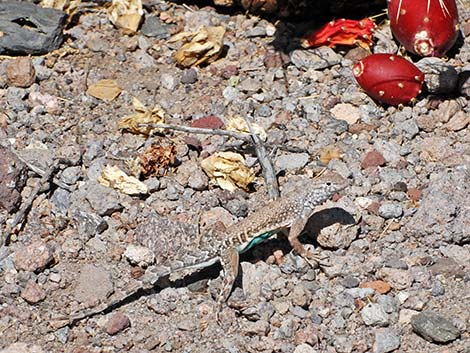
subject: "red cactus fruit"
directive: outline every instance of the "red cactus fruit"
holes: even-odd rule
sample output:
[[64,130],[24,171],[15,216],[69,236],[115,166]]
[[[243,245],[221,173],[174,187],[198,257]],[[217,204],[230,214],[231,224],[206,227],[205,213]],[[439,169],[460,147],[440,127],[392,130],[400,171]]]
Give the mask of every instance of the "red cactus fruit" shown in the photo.
[[413,64],[402,57],[392,54],[373,54],[356,63],[353,67],[353,73],[356,79],[359,84],[369,96],[378,101],[392,105],[407,104],[419,94],[424,80],[424,74]]
[[455,0],[388,0],[388,15],[392,32],[398,41],[410,52],[423,56],[443,56],[454,44],[458,36],[458,12]]
[[372,43],[372,32],[376,26],[372,19],[368,18],[365,18],[359,21],[356,20],[344,19],[345,18],[331,21],[316,31],[305,37],[301,45],[306,48],[324,45],[331,47],[335,45],[353,45],[357,44],[363,47],[369,48]]

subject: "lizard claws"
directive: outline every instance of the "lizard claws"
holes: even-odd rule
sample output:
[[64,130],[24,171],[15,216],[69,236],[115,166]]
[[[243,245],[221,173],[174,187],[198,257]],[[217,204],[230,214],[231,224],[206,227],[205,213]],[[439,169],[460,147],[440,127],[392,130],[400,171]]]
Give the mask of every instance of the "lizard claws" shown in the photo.
[[313,268],[317,268],[320,266],[331,266],[331,265],[328,260],[327,262],[323,261],[328,259],[328,256],[319,254],[320,253],[313,253],[307,250],[302,254],[301,253],[302,258]]

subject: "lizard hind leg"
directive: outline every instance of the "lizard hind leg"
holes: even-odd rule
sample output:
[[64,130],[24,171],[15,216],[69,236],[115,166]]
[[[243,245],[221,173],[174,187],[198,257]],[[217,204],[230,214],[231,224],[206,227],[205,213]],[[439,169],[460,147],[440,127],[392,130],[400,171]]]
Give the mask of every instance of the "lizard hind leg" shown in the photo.
[[217,316],[218,316],[224,302],[226,302],[232,290],[235,281],[238,274],[239,260],[239,255],[238,251],[235,247],[231,247],[224,251],[220,255],[220,261],[224,272],[223,279],[223,285],[217,299]]

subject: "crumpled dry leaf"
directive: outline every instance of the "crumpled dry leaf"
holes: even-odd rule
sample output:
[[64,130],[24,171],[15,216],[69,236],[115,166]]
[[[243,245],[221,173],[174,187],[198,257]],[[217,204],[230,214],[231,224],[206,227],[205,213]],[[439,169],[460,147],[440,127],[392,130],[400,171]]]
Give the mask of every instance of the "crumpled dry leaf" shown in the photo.
[[332,160],[335,159],[341,160],[343,155],[343,151],[337,147],[335,146],[327,146],[320,152],[320,156],[319,158],[322,163],[326,165]]
[[158,145],[152,145],[139,156],[141,172],[145,177],[153,175],[159,176],[163,176],[167,174],[175,164],[176,160],[176,155],[177,151],[175,145],[170,145],[165,147]]
[[86,93],[96,98],[107,101],[111,101],[115,99],[122,92],[121,88],[117,85],[116,81],[108,79],[103,79],[88,87]]
[[136,113],[130,115],[125,117],[117,124],[120,129],[124,129],[136,134],[150,135],[157,131],[162,130],[146,126],[139,126],[139,124],[155,124],[164,123],[165,119],[163,110],[160,106],[156,105],[153,109],[149,109],[144,106],[136,97],[133,97],[132,102]]
[[254,180],[255,175],[254,171],[245,165],[245,161],[242,155],[232,152],[217,152],[212,155],[201,162],[201,167],[213,182],[217,183],[222,189],[233,191],[238,187],[246,190],[248,185]]
[[40,6],[46,8],[52,8],[63,11],[69,15],[69,16],[73,16],[73,15],[77,10],[81,4],[81,0],[43,0],[40,2]]
[[111,5],[108,10],[108,16],[110,20],[116,27],[121,29],[124,34],[133,34],[137,32],[140,23],[143,15],[143,9],[141,0],[113,0]]
[[174,55],[175,60],[181,67],[188,67],[203,64],[209,64],[218,59],[223,49],[223,41],[225,32],[225,28],[221,26],[211,26],[207,27],[202,27],[196,32],[181,32],[170,38],[169,42],[176,42],[183,41],[188,42],[181,46]]
[[97,180],[100,184],[104,186],[113,188],[119,191],[129,195],[148,194],[148,188],[145,184],[141,182],[136,178],[128,175],[116,166],[106,166],[102,171],[101,175]]
[[[229,130],[245,133],[250,134],[250,131],[245,120],[242,117],[238,116],[228,117],[226,125],[226,129]],[[267,137],[267,135],[264,129],[259,125],[251,121],[251,125],[254,132],[255,133],[259,136],[261,140],[266,141]]]

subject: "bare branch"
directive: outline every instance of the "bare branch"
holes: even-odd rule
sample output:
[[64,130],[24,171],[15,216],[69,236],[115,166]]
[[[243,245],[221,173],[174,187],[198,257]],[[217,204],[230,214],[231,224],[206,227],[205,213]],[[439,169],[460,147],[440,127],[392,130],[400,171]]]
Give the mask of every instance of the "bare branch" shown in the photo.
[[191,133],[196,134],[215,135],[231,137],[245,141],[250,142],[251,138],[249,134],[238,133],[234,131],[218,129],[214,129],[198,128],[168,124],[140,124],[137,126],[145,127],[149,127],[157,129],[161,129],[172,130]]

